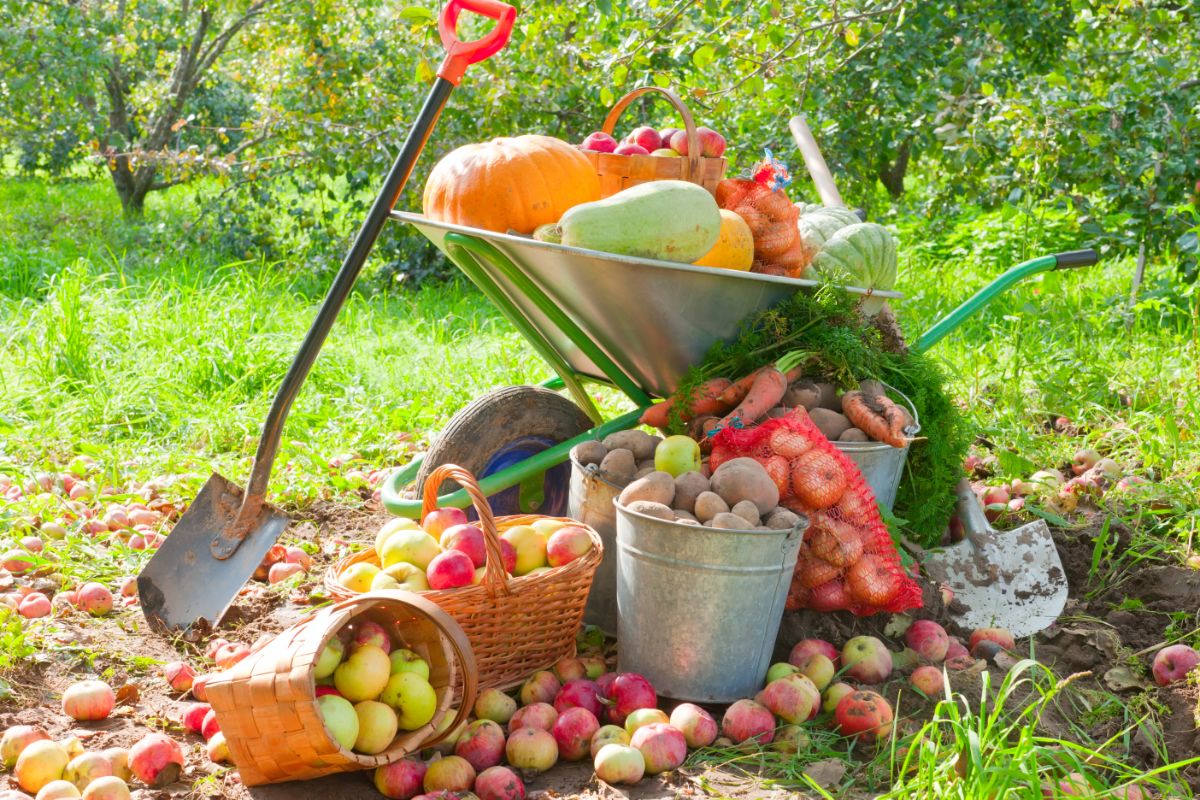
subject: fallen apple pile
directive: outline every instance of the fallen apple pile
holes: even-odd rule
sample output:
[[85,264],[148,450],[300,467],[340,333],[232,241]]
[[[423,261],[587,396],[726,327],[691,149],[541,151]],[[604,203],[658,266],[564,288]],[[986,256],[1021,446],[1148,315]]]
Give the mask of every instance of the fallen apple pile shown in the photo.
[[[658,129],[651,126],[643,125],[635,128],[618,142],[611,134],[599,131],[588,134],[579,146],[583,150],[620,155],[649,155],[663,157],[675,157],[686,156],[690,153],[686,130],[673,127]],[[697,132],[702,157],[718,158],[724,155],[726,142],[723,136],[710,128],[699,126]]]
[[[469,523],[464,511],[453,508],[442,508],[429,512],[420,523],[404,518],[389,521],[379,531],[375,539],[373,560],[351,563],[340,571],[339,582],[353,592],[396,589],[417,592],[452,589],[481,584],[485,576],[487,553],[483,531],[477,525]],[[499,543],[504,571],[509,577],[541,574],[570,563],[588,553],[594,547],[588,529],[558,519],[542,518],[530,524],[510,527],[501,534]]]

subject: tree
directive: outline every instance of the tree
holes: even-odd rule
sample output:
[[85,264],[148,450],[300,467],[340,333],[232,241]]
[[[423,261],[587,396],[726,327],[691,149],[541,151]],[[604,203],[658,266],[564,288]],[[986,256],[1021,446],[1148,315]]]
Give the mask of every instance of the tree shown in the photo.
[[38,151],[46,141],[87,142],[92,154],[102,157],[126,215],[141,215],[147,194],[182,181],[216,157],[229,161],[263,139],[243,137],[236,145],[226,131],[244,120],[215,120],[214,129],[191,141],[181,130],[188,125],[207,82],[217,86],[216,66],[232,44],[278,0],[93,0],[7,0],[0,7],[0,93],[3,103],[5,133],[12,138],[24,136],[32,164],[40,163]]

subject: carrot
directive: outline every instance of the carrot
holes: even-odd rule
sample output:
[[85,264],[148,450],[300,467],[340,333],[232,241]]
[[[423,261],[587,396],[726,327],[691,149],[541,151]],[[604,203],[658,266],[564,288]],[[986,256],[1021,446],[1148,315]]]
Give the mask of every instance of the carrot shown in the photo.
[[745,377],[733,382],[724,390],[719,399],[730,407],[736,406],[744,400],[753,383],[765,367],[753,371]]
[[[720,402],[719,398],[724,390],[731,384],[727,378],[714,378],[703,383],[693,391],[690,408],[684,409],[683,418],[686,421],[698,416],[715,412],[723,412],[733,405]],[[669,413],[674,404],[681,398],[674,396],[647,408],[638,423],[659,428],[666,428],[669,424]]]
[[783,373],[771,365],[758,370],[751,386],[738,406],[723,418],[720,423],[724,428],[735,419],[740,419],[743,424],[754,423],[779,403],[787,389],[787,380]]
[[882,395],[866,395],[860,391],[845,392],[842,398],[843,411],[849,420],[872,439],[900,448],[904,447],[909,441],[904,432],[907,421],[903,410],[887,397]]

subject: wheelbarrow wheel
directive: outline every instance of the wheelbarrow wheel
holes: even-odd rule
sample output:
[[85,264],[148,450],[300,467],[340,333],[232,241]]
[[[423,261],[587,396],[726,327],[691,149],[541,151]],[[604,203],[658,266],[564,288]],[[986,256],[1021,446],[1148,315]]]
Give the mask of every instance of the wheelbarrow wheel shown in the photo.
[[[417,476],[418,493],[423,491],[425,479],[439,465],[451,463],[464,467],[482,479],[592,428],[590,418],[568,398],[542,387],[524,385],[503,387],[481,396],[455,414],[427,452]],[[508,488],[488,498],[496,515],[532,513],[554,516],[566,515],[571,465],[565,461],[545,471],[539,486],[536,480]],[[459,488],[456,482],[446,480],[438,492],[443,495]]]

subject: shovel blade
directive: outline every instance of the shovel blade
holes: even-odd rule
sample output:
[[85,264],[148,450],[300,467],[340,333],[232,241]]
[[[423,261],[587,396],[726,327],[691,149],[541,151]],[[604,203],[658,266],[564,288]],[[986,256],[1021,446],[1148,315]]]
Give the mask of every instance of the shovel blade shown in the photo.
[[956,596],[948,611],[962,625],[967,628],[1000,627],[1008,629],[1015,637],[1029,636],[1050,626],[1063,611],[1068,597],[1068,585],[1059,554],[1045,521],[1039,520],[1010,531],[982,533],[936,552],[928,552],[921,565],[932,578],[948,585]]
[[288,516],[265,503],[248,533],[234,553],[226,559],[218,559],[211,551],[213,540],[235,523],[244,491],[239,486],[215,472],[139,575],[137,582],[141,607],[150,627],[161,632],[205,632],[218,624],[226,611],[288,524]]

